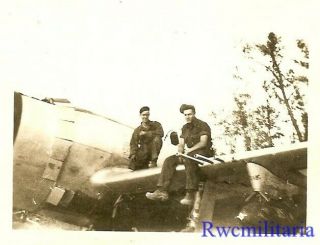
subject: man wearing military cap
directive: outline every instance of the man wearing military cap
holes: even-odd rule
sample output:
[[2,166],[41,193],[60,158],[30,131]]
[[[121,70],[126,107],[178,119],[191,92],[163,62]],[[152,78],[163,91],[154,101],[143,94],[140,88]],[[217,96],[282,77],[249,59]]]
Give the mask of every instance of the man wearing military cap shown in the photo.
[[149,121],[150,112],[150,108],[147,106],[145,106],[140,109],[141,125],[136,128],[133,133],[131,138],[130,145],[130,153],[129,160],[130,158],[129,168],[133,170],[144,169],[150,167],[157,167],[157,162],[158,156],[162,147],[162,138],[164,134],[162,126],[158,121]]
[[[184,114],[186,123],[182,128],[182,132],[179,140],[178,149],[178,153],[183,153],[193,157],[196,154],[200,154],[207,157],[213,156],[211,137],[211,130],[208,124],[205,122],[195,117],[195,107],[192,105],[183,104],[180,108],[180,112]],[[157,186],[158,188],[154,193],[146,193],[147,199],[164,201],[169,198],[168,193],[169,187],[177,165],[182,163],[185,165],[186,179],[186,196],[179,202],[184,205],[192,205],[194,200],[194,196],[197,189],[200,178],[200,169],[198,165],[194,160],[184,159],[176,155],[171,155],[164,162]]]

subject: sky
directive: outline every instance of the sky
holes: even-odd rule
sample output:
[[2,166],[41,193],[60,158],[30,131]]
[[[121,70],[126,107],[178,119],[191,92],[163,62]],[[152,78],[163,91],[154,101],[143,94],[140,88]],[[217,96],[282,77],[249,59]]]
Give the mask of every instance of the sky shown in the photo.
[[[270,30],[283,37],[283,42],[287,46],[300,37],[310,45],[311,64],[312,78],[310,84],[311,98],[310,129],[308,165],[308,188],[317,188],[319,180],[319,133],[320,118],[318,112],[319,86],[315,86],[319,77],[318,68],[315,63],[319,64],[319,0],[192,0],[25,0],[0,1],[0,107],[1,117],[0,158],[4,168],[1,172],[1,193],[8,197],[12,195],[12,110],[8,101],[13,103],[11,92],[15,90],[34,97],[57,97],[68,98],[73,104],[113,118],[134,126],[139,123],[138,109],[145,104],[151,107],[151,119],[161,121],[166,130],[179,127],[185,122],[178,110],[181,103],[191,103],[195,105],[199,119],[206,119],[211,110],[227,109],[231,107],[232,95],[235,91],[244,90],[259,96],[255,86],[251,84],[243,85],[232,78],[235,66],[240,66],[246,70],[244,61],[239,53],[242,44],[264,42]],[[10,243],[35,244],[34,239],[39,236],[11,233],[11,218],[12,198],[3,198],[2,205],[3,209],[1,227],[9,236]],[[308,222],[318,228],[319,200],[316,190],[308,190]],[[69,237],[68,242],[80,244],[88,243],[85,237],[78,233],[73,238]],[[66,242],[66,236],[49,236],[46,232],[39,239]],[[105,239],[95,240],[94,244],[106,244],[106,235],[112,243],[116,234],[100,233]],[[150,242],[160,243],[160,237],[150,233]],[[119,233],[117,238],[127,241],[127,237]],[[145,241],[149,234],[141,234],[141,241]],[[184,242],[191,240],[186,236]],[[8,120],[3,124],[4,116]]]
[[0,21],[0,48],[1,82],[15,90],[38,98],[51,97],[68,98],[73,104],[113,118],[133,126],[137,125],[140,120],[138,111],[141,106],[147,105],[151,107],[151,119],[161,121],[167,130],[179,128],[184,122],[179,110],[181,103],[190,103],[196,106],[198,117],[210,121],[208,116],[212,110],[216,111],[231,107],[233,93],[241,89],[255,93],[256,85],[245,84],[232,78],[236,67],[245,64],[241,55],[241,46],[246,43],[265,42],[268,33],[272,31],[283,37],[284,43],[293,43],[300,37],[308,42],[313,32],[312,26],[305,23],[312,23],[314,16],[305,14],[314,6],[303,1],[255,1],[251,0],[239,1],[205,1],[167,0],[155,1],[145,0],[75,1],[49,0],[45,1],[33,0],[31,1],[8,1],[1,10]]

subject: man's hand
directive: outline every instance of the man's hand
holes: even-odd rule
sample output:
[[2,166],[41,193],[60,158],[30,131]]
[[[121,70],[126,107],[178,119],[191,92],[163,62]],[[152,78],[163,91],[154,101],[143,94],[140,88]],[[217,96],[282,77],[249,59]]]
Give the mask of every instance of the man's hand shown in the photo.
[[178,145],[178,153],[183,154],[184,152],[184,147],[182,145]]
[[147,134],[147,132],[142,130],[141,132],[140,130],[139,136],[142,136]]
[[178,158],[179,163],[182,164],[184,160],[182,156],[179,154],[183,154],[183,152],[178,151],[178,153],[176,155]]
[[131,161],[135,161],[136,159],[136,155],[134,154],[129,157],[129,158]]
[[178,156],[178,160],[180,164],[181,163],[182,164],[184,160],[182,156]]
[[[180,138],[179,140],[178,149],[177,148],[178,152],[178,155],[181,154],[185,153],[184,152],[184,149],[185,145],[184,138]],[[184,160],[182,156],[178,156],[179,163],[180,162],[182,164]]]
[[189,153],[193,151],[193,149],[191,148],[186,147],[184,153],[188,155]]

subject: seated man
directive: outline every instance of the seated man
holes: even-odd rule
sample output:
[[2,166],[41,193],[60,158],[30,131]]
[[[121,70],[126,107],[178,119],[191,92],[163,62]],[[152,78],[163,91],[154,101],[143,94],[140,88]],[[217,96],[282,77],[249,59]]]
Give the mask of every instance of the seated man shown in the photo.
[[144,169],[150,167],[157,167],[157,162],[158,156],[162,147],[162,138],[164,134],[162,126],[159,122],[149,120],[150,112],[150,108],[146,106],[140,109],[140,116],[142,120],[141,125],[134,130],[130,143],[130,155],[129,157],[130,161],[129,168],[133,170]]
[[[154,193],[146,193],[147,199],[164,201],[169,198],[168,193],[169,187],[173,176],[176,170],[176,166],[180,163],[185,164],[186,180],[186,196],[179,202],[184,205],[192,205],[196,190],[197,192],[200,175],[199,177],[200,169],[196,161],[180,157],[182,156],[171,155],[164,162],[157,186],[158,188]],[[211,148],[212,144],[211,139],[211,131],[209,125],[205,122],[200,120],[195,117],[195,106],[183,104],[180,108],[180,112],[184,114],[187,123],[182,128],[182,133],[180,137],[178,148],[178,153],[183,153],[193,157],[196,154],[200,154],[207,157],[213,156]]]

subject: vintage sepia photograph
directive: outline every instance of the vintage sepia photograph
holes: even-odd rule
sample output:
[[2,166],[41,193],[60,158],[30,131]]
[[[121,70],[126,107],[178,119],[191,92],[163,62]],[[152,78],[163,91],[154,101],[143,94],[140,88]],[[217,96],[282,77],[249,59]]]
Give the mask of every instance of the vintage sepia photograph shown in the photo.
[[137,0],[89,1],[17,1],[7,4],[3,17],[5,25],[0,24],[8,35],[0,54],[4,61],[4,84],[8,87],[11,99],[12,149],[10,168],[12,201],[10,217],[12,231],[81,231],[89,234],[99,232],[134,234],[138,233],[183,234],[213,241],[239,237],[263,237],[312,238],[316,236],[316,228],[309,221],[309,174],[316,174],[309,171],[310,93],[312,59],[312,27],[304,24],[315,21],[314,15],[308,15],[306,9],[316,5],[297,0],[291,1],[156,1]]

